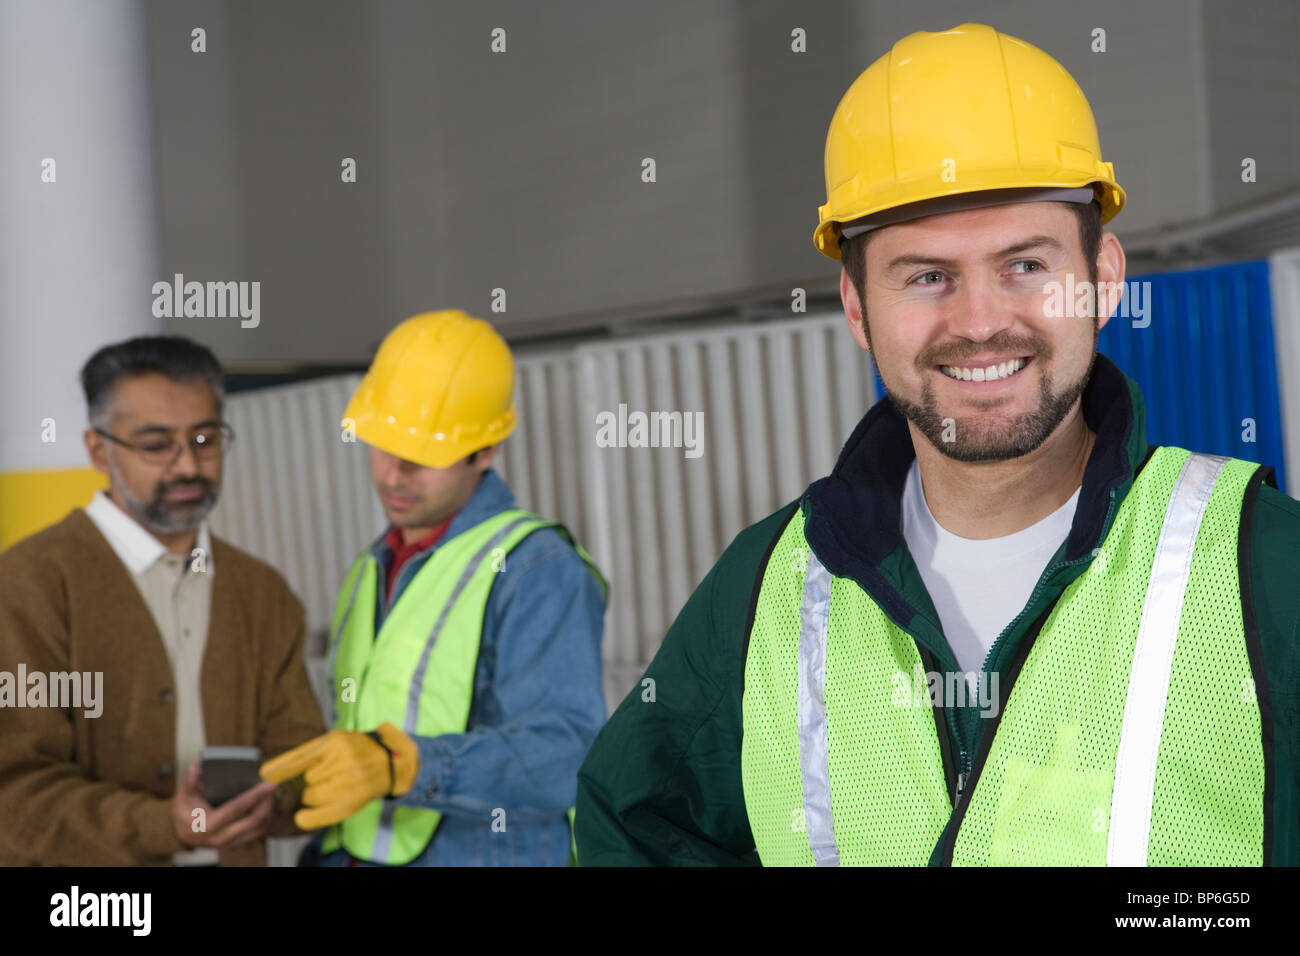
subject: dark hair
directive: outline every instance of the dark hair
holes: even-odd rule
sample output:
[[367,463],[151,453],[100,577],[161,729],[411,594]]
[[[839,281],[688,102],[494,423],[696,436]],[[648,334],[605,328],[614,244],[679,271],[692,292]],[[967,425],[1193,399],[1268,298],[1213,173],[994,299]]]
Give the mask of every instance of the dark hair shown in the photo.
[[160,373],[173,380],[183,382],[203,381],[211,385],[219,410],[224,396],[223,375],[220,365],[211,351],[204,346],[183,337],[173,336],[143,336],[103,347],[91,356],[81,369],[80,380],[87,402],[89,418],[92,424],[100,424],[117,385],[121,379],[149,373]]
[[477,449],[469,454],[465,460],[471,466],[475,463],[479,454],[495,446],[490,446],[492,445]]
[[[1073,203],[1067,204],[1076,215],[1078,222],[1080,243],[1088,268],[1090,281],[1095,285],[1097,278],[1097,258],[1101,237],[1100,206],[1096,201],[1087,204]],[[865,304],[865,249],[868,241],[875,231],[874,230],[840,242],[843,266],[859,296],[859,300]]]

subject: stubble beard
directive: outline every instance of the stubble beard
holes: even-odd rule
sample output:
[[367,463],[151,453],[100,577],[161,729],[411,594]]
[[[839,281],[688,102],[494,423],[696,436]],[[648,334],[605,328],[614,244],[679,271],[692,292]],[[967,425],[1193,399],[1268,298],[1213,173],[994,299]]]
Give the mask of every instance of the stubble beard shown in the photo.
[[[927,374],[919,402],[913,402],[885,386],[887,396],[900,413],[911,422],[940,453],[953,460],[964,462],[986,462],[1001,461],[1022,457],[1040,447],[1062,422],[1086,389],[1095,363],[1098,328],[1095,321],[1090,362],[1082,375],[1059,391],[1054,390],[1052,375],[1041,372],[1037,406],[1007,422],[989,422],[985,416],[976,415],[959,418],[940,412],[933,381]],[[1044,343],[1038,342],[1000,350],[996,337],[983,345],[997,350],[1032,355],[1035,364],[1047,364],[1052,352]],[[936,362],[922,364],[926,372],[933,369]],[[941,364],[961,364],[959,360]]]

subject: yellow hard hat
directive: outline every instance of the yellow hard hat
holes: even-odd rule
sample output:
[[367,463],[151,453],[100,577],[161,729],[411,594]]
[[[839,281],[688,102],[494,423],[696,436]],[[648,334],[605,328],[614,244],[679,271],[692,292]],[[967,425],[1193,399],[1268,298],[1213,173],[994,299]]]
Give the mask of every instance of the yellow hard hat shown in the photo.
[[1101,207],[1103,224],[1115,216],[1125,204],[1125,194],[1114,178],[1112,163],[1102,161],[1096,123],[1085,96],[1070,74],[1052,57],[1032,45],[982,24],[967,23],[942,33],[916,32],[904,38],[860,75],[844,95],[833,116],[825,148],[826,205],[821,206],[813,243],[825,255],[839,260],[841,225],[887,210],[936,198],[996,189],[1092,187]]
[[357,438],[408,461],[434,468],[448,467],[476,450],[498,443],[511,433],[516,422],[513,398],[514,363],[507,344],[489,323],[456,310],[422,313],[403,321],[385,337],[371,366],[344,413],[344,427],[351,421]]

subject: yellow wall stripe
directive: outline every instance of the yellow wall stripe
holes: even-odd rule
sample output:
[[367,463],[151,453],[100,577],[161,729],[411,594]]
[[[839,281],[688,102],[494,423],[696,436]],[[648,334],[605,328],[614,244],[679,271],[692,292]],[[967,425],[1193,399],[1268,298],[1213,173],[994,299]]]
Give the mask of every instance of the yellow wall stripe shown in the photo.
[[91,468],[0,472],[0,552],[20,540],[59,521],[75,508],[86,505],[97,491],[108,487],[107,477]]

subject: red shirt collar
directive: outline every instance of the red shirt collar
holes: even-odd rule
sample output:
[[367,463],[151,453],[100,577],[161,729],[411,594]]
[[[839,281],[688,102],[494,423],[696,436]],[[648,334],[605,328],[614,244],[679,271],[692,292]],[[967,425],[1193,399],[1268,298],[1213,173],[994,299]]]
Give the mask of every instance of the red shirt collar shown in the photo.
[[401,568],[409,559],[433,546],[443,536],[454,517],[452,515],[419,539],[409,543],[404,542],[401,529],[395,526],[390,528],[384,539],[386,544],[393,553],[393,558],[389,566],[387,589],[390,598],[393,585]]
[[391,527],[385,537],[385,542],[396,556],[403,557],[416,553],[429,547],[441,538],[454,516],[450,516],[424,536],[409,543],[405,542],[401,529],[395,526]]

